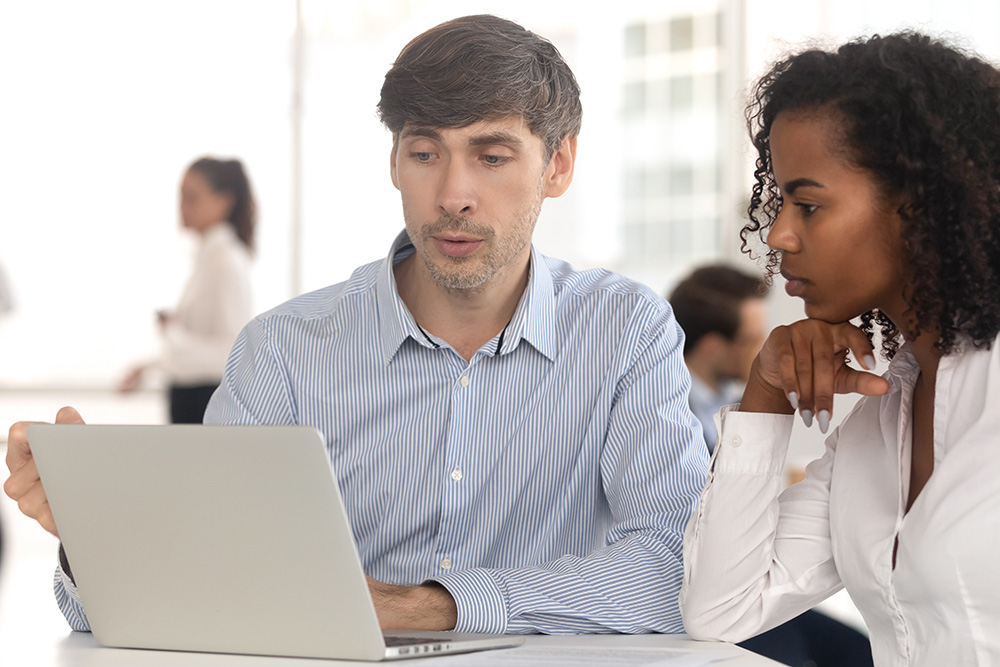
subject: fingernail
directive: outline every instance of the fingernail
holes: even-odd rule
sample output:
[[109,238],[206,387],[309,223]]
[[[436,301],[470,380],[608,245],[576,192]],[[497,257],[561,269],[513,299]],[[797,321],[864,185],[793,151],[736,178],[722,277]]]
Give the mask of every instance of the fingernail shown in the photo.
[[866,354],[864,358],[865,365],[868,370],[874,370],[876,363],[874,356],[870,354]]
[[824,409],[820,411],[817,415],[818,426],[820,430],[823,434],[827,433],[829,427],[830,421],[831,416],[829,411]]
[[798,410],[798,398],[797,393],[793,391],[794,392],[789,392],[787,398],[793,410]]
[[811,427],[813,420],[813,416],[811,410],[802,410],[800,414],[804,424],[807,428]]

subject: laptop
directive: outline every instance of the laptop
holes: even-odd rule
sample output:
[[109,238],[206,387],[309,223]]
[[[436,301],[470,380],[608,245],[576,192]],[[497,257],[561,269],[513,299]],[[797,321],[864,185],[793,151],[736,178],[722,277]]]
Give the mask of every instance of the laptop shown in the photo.
[[420,632],[401,637],[381,631],[322,436],[315,428],[300,426],[172,426],[32,424],[28,428],[29,442],[95,638],[105,646],[208,652],[311,657],[375,661],[515,646],[524,642],[520,637]]

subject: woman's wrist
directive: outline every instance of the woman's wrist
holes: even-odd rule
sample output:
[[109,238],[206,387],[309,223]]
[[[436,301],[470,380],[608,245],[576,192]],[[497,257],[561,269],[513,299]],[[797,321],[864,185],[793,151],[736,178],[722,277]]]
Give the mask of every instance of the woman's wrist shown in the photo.
[[740,412],[750,412],[780,414],[794,414],[795,409],[782,389],[773,386],[762,379],[755,359],[739,408]]

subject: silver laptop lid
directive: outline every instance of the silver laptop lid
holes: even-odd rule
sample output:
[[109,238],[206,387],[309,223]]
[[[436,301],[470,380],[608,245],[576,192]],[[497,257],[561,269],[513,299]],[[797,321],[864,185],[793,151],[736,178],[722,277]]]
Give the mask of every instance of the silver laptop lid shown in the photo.
[[378,660],[385,658],[384,643],[321,435],[314,428],[298,426],[127,426],[34,424],[27,429],[41,478],[95,636],[104,645],[181,650]]

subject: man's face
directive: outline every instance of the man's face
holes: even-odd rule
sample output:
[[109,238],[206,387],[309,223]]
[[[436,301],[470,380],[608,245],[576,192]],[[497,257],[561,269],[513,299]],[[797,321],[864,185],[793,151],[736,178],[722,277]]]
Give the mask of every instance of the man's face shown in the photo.
[[437,284],[449,290],[480,290],[501,273],[526,271],[533,231],[544,197],[562,194],[572,176],[572,155],[564,145],[546,164],[543,143],[517,116],[495,121],[482,121],[463,128],[436,128],[406,125],[395,141],[391,165],[392,182],[401,193],[406,229],[427,271]]
[[740,325],[734,338],[730,343],[730,366],[727,370],[728,377],[745,382],[749,379],[752,364],[763,345],[768,333],[767,324],[766,301],[762,298],[752,298],[743,302],[740,311]]

